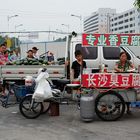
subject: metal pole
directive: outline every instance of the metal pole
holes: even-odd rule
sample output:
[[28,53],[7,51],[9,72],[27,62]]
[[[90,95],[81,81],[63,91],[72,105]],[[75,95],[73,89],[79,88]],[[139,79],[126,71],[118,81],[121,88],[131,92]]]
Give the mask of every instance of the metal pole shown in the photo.
[[80,16],[72,14],[71,15],[71,16],[76,17],[80,19],[80,28],[82,34],[82,16],[80,14]]
[[7,16],[8,26],[8,33],[9,31],[9,16]]
[[[19,27],[23,26],[23,24],[18,24],[20,25],[15,25],[15,33],[16,33],[16,29]],[[17,42],[16,35],[15,36],[15,49],[17,45]]]

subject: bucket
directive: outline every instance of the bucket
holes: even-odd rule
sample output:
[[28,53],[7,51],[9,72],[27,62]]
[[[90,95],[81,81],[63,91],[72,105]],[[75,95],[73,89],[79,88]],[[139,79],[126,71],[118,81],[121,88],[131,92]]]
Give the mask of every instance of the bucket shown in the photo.
[[60,114],[59,109],[59,103],[55,102],[51,102],[50,109],[50,116],[59,116],[59,112]]
[[80,84],[80,80],[79,79],[76,79],[72,80],[71,84]]

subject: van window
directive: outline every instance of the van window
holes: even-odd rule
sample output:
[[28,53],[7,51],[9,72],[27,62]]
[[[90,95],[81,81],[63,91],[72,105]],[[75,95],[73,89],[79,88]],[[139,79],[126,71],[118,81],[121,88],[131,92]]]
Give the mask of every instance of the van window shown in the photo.
[[97,56],[98,48],[99,47],[82,47],[82,45],[81,44],[77,44],[75,48],[75,50],[80,50],[81,51],[83,55],[83,59],[97,59],[97,58],[98,54]]
[[113,60],[119,59],[119,56],[121,51],[119,47],[103,47],[103,54],[104,58],[110,60],[110,59]]
[[130,46],[126,47],[130,49],[128,50],[130,50],[135,54],[133,55],[138,56],[136,57],[140,59],[140,57],[139,48],[140,50],[139,46]]

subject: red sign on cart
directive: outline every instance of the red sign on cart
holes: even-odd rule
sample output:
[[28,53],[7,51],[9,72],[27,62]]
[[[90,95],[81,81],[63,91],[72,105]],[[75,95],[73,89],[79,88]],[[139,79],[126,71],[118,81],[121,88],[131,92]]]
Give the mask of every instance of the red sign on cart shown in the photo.
[[82,77],[82,87],[86,87],[101,88],[123,88],[136,87],[140,87],[140,74],[120,74],[112,73],[114,74],[106,73],[99,73],[95,74],[83,74]]
[[82,37],[82,45],[83,47],[96,46],[140,46],[140,34],[83,34]]

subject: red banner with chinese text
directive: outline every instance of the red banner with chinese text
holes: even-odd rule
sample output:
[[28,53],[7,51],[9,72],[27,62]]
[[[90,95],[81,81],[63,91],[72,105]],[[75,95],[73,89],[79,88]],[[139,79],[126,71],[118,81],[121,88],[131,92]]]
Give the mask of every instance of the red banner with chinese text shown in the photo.
[[100,88],[119,88],[140,87],[140,74],[134,74],[130,73],[126,74],[106,73],[100,73],[94,74],[90,73],[92,74],[83,74],[82,77],[82,87],[86,87],[89,88],[87,87]]
[[82,34],[82,45],[83,47],[96,46],[140,46],[140,34]]

